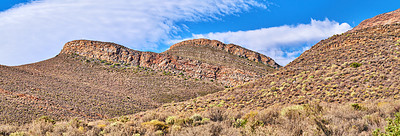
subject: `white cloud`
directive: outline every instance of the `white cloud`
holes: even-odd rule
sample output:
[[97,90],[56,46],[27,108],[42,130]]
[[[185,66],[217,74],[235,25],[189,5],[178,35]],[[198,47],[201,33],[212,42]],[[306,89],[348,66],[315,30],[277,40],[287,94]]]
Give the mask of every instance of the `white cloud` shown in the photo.
[[82,39],[89,39],[105,41],[110,41],[125,45],[135,49],[144,50],[156,49],[158,44],[169,40],[175,32],[185,29],[174,24],[179,21],[203,21],[215,19],[223,15],[234,14],[255,7],[267,8],[254,0],[147,0],[37,0],[28,4],[22,5],[0,13],[0,64],[11,65],[16,65],[34,62],[46,59],[55,55],[60,51],[64,43],[71,40]]
[[311,47],[310,46],[323,39],[331,36],[335,34],[339,34],[351,29],[350,25],[346,23],[341,24],[337,22],[326,19],[322,21],[311,19],[311,24],[300,24],[293,26],[286,25],[277,27],[265,28],[254,30],[245,31],[229,32],[223,32],[203,34],[193,34],[193,38],[203,38],[214,39],[222,41],[226,43],[233,43],[264,54],[272,58],[282,65],[286,65],[293,60],[300,54]]

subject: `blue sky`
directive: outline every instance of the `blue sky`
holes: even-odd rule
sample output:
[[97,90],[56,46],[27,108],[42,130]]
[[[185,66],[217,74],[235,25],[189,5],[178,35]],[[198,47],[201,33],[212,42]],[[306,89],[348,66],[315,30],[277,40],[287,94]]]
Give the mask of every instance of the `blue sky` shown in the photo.
[[358,25],[361,21],[375,16],[379,14],[392,11],[400,8],[400,1],[396,0],[350,0],[307,0],[303,1],[293,0],[209,0],[202,1],[192,0],[134,0],[42,0],[31,1],[23,0],[1,0],[0,5],[0,37],[0,61],[0,65],[19,65],[41,61],[55,56],[66,42],[78,39],[85,39],[105,41],[118,43],[133,49],[144,51],[162,52],[168,49],[172,44],[186,39],[199,38],[206,38],[219,40],[228,43],[233,43],[257,51],[273,58],[281,65],[285,65],[297,57],[303,52],[319,41],[337,33],[342,33]]

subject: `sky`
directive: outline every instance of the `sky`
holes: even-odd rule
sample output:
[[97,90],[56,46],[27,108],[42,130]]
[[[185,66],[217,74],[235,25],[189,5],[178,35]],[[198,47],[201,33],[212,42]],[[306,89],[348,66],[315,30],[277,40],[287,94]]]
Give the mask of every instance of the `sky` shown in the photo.
[[234,44],[259,52],[274,59],[278,63],[284,66],[293,60],[316,43],[333,35],[348,31],[364,20],[386,12],[392,11],[400,8],[400,1],[396,0],[345,0],[256,0],[164,0],[36,0],[1,0],[0,5],[0,65],[15,66],[37,62],[54,57],[60,52],[64,44],[69,41],[82,39],[112,42],[123,45],[129,48],[142,51],[162,52],[168,49],[171,45],[184,40],[198,38],[206,38]]

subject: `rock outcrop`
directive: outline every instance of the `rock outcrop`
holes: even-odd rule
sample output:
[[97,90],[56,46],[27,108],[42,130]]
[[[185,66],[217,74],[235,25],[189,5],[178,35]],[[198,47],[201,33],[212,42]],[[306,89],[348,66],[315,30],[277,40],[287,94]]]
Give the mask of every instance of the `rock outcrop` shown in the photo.
[[363,21],[357,26],[353,29],[350,31],[354,31],[366,28],[375,26],[391,24],[400,23],[400,9],[397,9],[397,10],[390,12],[378,15],[372,18],[368,19],[367,19]]
[[231,54],[239,56],[256,62],[260,62],[264,64],[268,65],[276,69],[282,67],[278,64],[272,59],[271,58],[264,55],[239,46],[234,44],[225,44],[221,42],[216,40],[202,39],[192,39],[194,40],[189,40],[185,41],[175,44],[170,47],[171,49],[186,45],[195,46],[206,46],[225,51]]
[[[144,52],[133,50],[117,44],[113,43],[85,40],[77,40],[66,43],[60,54],[74,54],[91,59],[95,59],[104,60],[115,63],[130,64],[133,66],[138,66],[150,68],[154,70],[160,70],[195,78],[200,79],[217,80],[227,86],[234,86],[248,82],[264,76],[252,71],[248,71],[233,67],[229,67],[222,65],[209,64],[201,61],[179,56],[162,53]],[[193,40],[177,44],[171,47],[172,48],[186,44],[191,44],[202,45],[206,44],[216,48],[221,48],[232,54],[241,55],[255,61],[270,64],[271,62],[271,66],[280,67],[273,60],[268,57],[240,47],[236,45],[229,44],[227,45],[217,41],[206,40]]]

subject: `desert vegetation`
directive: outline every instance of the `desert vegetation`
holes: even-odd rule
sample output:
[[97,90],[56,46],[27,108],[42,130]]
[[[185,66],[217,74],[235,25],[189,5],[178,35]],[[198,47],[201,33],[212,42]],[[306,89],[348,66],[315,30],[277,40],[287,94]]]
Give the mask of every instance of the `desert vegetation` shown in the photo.
[[[115,56],[106,56],[109,60],[98,59],[80,54],[61,54],[52,59],[33,64],[15,67],[0,66],[0,122],[0,135],[8,136],[39,135],[91,135],[95,136],[130,135],[171,135],[175,136],[198,135],[216,136],[221,135],[292,135],[296,136],[307,135],[350,135],[400,135],[400,130],[400,34],[399,36],[400,24],[387,24],[355,29],[342,34],[338,34],[321,41],[285,67],[276,70],[257,59],[242,55],[229,54],[223,50],[215,50],[221,45],[217,43],[215,49],[202,45],[188,46],[183,44],[161,54],[140,52],[127,49],[115,44],[96,42],[116,50],[121,49],[126,51]],[[187,68],[174,71],[149,68],[142,65],[134,65],[128,54],[139,54],[148,61],[139,61],[155,67],[160,64],[171,67],[185,66]],[[211,78],[199,78],[204,75],[196,75],[192,67],[200,65],[211,71]],[[234,86],[225,85],[232,80],[244,81],[246,83]],[[174,59],[175,64],[168,65],[164,59]],[[111,60],[121,57],[131,62]],[[230,70],[237,71],[233,74],[223,73]],[[166,63],[152,63],[157,60],[161,60]],[[79,47],[71,44],[71,48]],[[205,73],[200,69],[198,73]],[[250,71],[250,74],[242,71]],[[158,57],[163,59],[153,59]]]
[[149,111],[136,114],[129,116],[123,116],[106,120],[90,121],[74,118],[67,121],[55,121],[48,116],[44,116],[35,120],[31,123],[19,126],[5,125],[0,125],[0,135],[94,135],[155,135],[203,135],[205,136],[220,135],[321,135],[392,135],[398,133],[399,125],[400,105],[399,101],[376,101],[369,103],[346,103],[342,104],[314,102],[300,105],[278,105],[263,109],[255,110],[242,110],[228,109],[216,107],[203,112],[193,113],[184,112],[178,113],[169,113],[153,111]]
[[0,122],[5,123],[26,123],[45,114],[55,119],[66,119],[70,117],[79,117],[87,119],[96,119],[111,118],[116,116],[127,115],[154,108],[168,102],[177,102],[219,91],[225,89],[222,85],[214,82],[206,81],[199,81],[185,76],[170,74],[163,74],[163,71],[158,71],[144,67],[129,65],[122,63],[113,63],[102,60],[90,59],[76,55],[60,55],[55,58],[34,64],[16,67],[4,67],[0,72],[0,94]]

